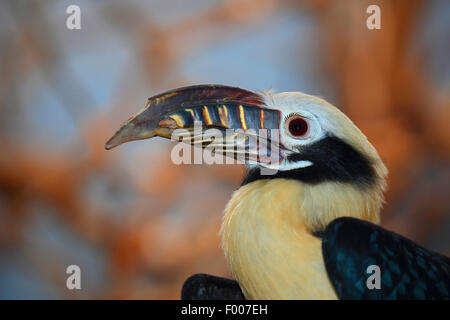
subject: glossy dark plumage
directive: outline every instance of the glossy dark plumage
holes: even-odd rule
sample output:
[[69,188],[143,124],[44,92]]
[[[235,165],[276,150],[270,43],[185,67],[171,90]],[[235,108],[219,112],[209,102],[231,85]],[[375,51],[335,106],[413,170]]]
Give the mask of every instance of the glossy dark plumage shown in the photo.
[[241,290],[237,282],[233,280],[204,274],[195,274],[187,279],[184,284],[182,290],[182,300],[243,300],[245,299]]
[[[325,231],[322,246],[325,263],[329,277],[333,284],[338,295],[342,299],[450,299],[450,258],[430,251],[399,235],[384,229],[377,225],[362,220],[344,217],[334,220]],[[373,273],[367,273],[367,268],[370,264],[379,266],[381,273],[381,289],[368,290],[366,283],[367,279]]]

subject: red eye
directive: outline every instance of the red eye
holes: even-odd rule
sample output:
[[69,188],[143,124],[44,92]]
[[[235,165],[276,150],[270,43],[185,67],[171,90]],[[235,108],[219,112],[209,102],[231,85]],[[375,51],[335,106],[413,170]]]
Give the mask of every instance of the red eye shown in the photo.
[[297,138],[300,137],[305,137],[308,133],[309,129],[307,121],[303,118],[299,116],[295,116],[290,119],[288,123],[288,127],[289,131],[292,136]]

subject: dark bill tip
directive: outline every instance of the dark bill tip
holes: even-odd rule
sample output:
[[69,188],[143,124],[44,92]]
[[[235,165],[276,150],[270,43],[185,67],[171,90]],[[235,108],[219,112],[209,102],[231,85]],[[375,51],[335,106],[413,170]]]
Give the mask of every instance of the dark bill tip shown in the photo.
[[136,118],[134,118],[123,125],[122,125],[118,131],[106,142],[105,147],[106,150],[109,150],[113,148],[126,142],[145,139],[150,138],[156,135],[156,131],[151,124],[151,122],[141,123],[136,121]]

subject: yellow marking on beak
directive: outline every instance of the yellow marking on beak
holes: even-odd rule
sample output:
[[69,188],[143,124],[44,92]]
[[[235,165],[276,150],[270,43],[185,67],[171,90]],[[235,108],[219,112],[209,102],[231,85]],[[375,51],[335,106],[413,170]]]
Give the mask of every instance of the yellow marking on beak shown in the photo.
[[[179,94],[178,92],[171,92],[173,93],[169,93],[157,98],[156,99],[156,104],[158,104],[165,101],[165,100],[170,98]],[[149,100],[151,100],[150,98]]]
[[264,125],[265,115],[263,109],[260,109],[260,129],[264,129]]
[[176,115],[171,115],[170,118],[176,121],[177,126],[181,128],[185,127],[184,126],[184,123],[181,117],[180,116],[175,114]]
[[161,100],[165,100],[174,96],[178,95],[180,93],[178,92],[171,92],[173,93],[169,93],[164,95],[160,97]]
[[208,125],[212,125],[212,122],[210,116],[209,111],[207,106],[203,106],[203,114],[204,120],[207,126]]
[[222,105],[224,106],[218,108],[219,113],[219,117],[222,125],[227,128],[229,127],[228,120],[228,111],[225,105]]
[[185,109],[186,112],[190,112],[192,116],[193,120],[195,120],[195,118],[194,111],[191,109]]
[[244,109],[242,105],[239,105],[239,119],[240,117],[241,126],[243,130],[247,130],[247,125],[245,120],[245,116]]
[[131,121],[132,119],[146,110],[151,106],[151,99],[149,98],[146,103],[144,107],[143,107],[133,116],[125,122],[120,125],[122,126],[127,122]]

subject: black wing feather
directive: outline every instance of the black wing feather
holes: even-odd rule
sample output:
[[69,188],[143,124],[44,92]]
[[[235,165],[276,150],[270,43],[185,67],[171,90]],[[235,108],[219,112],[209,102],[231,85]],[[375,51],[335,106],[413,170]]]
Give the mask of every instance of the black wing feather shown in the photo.
[[[333,284],[338,295],[342,299],[450,299],[450,258],[430,251],[399,235],[384,229],[379,226],[362,220],[347,217],[334,220],[326,229],[323,238],[322,249],[325,263],[329,278]],[[369,290],[366,283],[372,272],[367,273],[367,268],[371,265],[379,266],[381,273],[381,289],[375,289]]]
[[187,279],[184,284],[182,290],[182,300],[246,300],[237,282],[234,280],[203,274],[195,274]]

